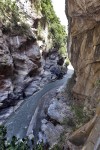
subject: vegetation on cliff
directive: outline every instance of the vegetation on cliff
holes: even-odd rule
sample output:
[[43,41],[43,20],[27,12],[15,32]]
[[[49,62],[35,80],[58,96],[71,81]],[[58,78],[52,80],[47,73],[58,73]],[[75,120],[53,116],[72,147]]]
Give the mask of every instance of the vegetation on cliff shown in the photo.
[[[53,8],[51,0],[32,0],[32,4],[33,4],[37,11],[38,12],[36,13],[41,12],[45,20],[48,24],[49,28],[49,35],[53,42],[53,46],[57,48],[61,54],[66,54],[66,34],[65,27],[61,25],[59,18],[57,17]],[[19,35],[21,35],[23,34],[28,36],[30,32],[30,25],[28,25],[27,21],[27,17],[25,13],[23,13],[21,9],[17,6],[17,4],[15,0],[0,0],[0,20],[4,25],[5,31],[7,31],[7,32]]]
[[17,7],[16,1],[8,0],[0,0],[0,21],[3,23],[5,31],[11,33],[19,35],[19,34],[21,35],[25,34],[28,35],[29,30],[29,26],[26,22],[25,24],[26,20],[26,17],[24,13],[22,13],[18,6]]
[[57,17],[53,8],[51,0],[41,0],[41,3],[42,13],[46,19],[46,21],[47,21],[49,25],[49,30],[51,38],[52,36],[53,42],[53,46],[59,49],[60,53],[62,54],[66,54],[66,36],[67,36],[66,34],[65,27],[61,25],[59,18]]

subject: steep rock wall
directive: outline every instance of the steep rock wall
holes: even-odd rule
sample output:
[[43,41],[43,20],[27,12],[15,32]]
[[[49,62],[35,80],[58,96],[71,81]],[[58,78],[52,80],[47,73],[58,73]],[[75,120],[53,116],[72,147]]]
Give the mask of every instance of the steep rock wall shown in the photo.
[[[44,44],[44,49],[46,50],[47,46],[46,48],[45,41],[47,45],[48,41],[48,26],[41,13],[41,12],[36,10],[36,7],[34,1],[26,0],[18,0],[16,5],[17,5],[20,10],[19,13],[23,15],[21,16],[25,16],[25,21],[24,30],[23,34],[22,35],[21,29],[16,26],[16,28],[10,27],[12,32],[9,31],[9,27],[5,27],[5,25],[0,19],[0,108],[3,108],[8,106],[9,105],[13,105],[13,103],[16,103],[16,100],[23,99],[25,95],[25,91],[29,85],[33,82],[35,76],[41,73],[42,68],[41,65],[41,59],[40,46]],[[41,25],[41,30],[39,33],[38,25],[40,21]],[[35,84],[34,83],[32,90],[30,91],[32,94],[32,91],[37,90],[33,88],[37,85]],[[51,44],[48,48],[53,44],[51,42]],[[39,39],[39,35],[40,37],[41,35],[40,40]],[[13,23],[10,24],[13,25]],[[5,20],[7,19],[6,17]],[[20,21],[19,24],[20,26]],[[46,35],[44,34],[47,33]]]
[[[66,33],[64,28],[61,24],[54,11],[50,0],[22,0],[13,1],[13,0],[8,1],[1,1],[0,4],[0,109],[17,104],[18,100],[23,100],[25,97],[30,96],[42,88],[44,84],[48,83],[51,79],[51,78],[55,80],[56,76],[50,72],[52,67],[58,67],[58,69],[61,73],[61,67],[57,66],[64,63],[64,59],[60,56],[65,53],[66,48],[65,45]],[[62,72],[65,73],[67,68],[65,65]]]
[[75,95],[79,95],[77,96],[83,98],[89,97],[91,98],[92,96],[93,101],[96,100],[100,100],[100,33],[99,35],[100,29],[100,1],[98,0],[93,0],[95,1],[89,0],[66,0],[66,14],[68,18],[69,26],[68,46],[68,51],[70,59],[74,68],[75,68],[76,78],[76,83],[73,89]]
[[[39,47],[37,43],[34,38],[30,40],[31,39],[27,39],[27,37],[19,36],[10,36],[3,34],[0,40],[0,102],[1,102],[8,99],[18,98],[22,92],[32,80],[34,75],[39,69],[41,63],[40,62],[40,52]],[[1,34],[2,32],[2,27],[0,30]],[[15,93],[15,97],[14,95]]]

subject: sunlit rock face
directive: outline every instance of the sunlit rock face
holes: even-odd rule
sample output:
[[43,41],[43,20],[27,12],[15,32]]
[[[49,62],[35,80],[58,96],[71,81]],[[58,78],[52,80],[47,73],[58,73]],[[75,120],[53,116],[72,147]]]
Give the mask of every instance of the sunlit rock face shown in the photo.
[[68,18],[69,24],[69,31],[68,46],[68,50],[71,61],[73,66],[74,66],[76,75],[76,83],[73,89],[74,93],[79,95],[83,98],[85,98],[85,96],[92,97],[93,97],[94,100],[100,100],[100,32],[100,1],[98,0],[66,0],[66,14]]

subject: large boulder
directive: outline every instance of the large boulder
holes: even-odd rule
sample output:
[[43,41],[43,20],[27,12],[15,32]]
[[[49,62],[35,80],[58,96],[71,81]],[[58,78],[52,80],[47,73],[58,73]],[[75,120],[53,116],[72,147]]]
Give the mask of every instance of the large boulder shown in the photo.
[[72,117],[71,108],[70,107],[66,105],[66,103],[61,102],[63,101],[54,100],[52,104],[51,103],[48,109],[48,113],[47,113],[49,117],[58,122],[59,123],[64,123],[64,120]]

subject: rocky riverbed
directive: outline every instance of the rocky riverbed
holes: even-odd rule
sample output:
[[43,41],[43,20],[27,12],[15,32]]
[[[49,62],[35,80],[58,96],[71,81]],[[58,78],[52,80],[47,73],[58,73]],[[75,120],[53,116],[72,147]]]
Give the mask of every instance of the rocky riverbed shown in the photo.
[[[66,150],[68,149],[73,150],[81,150],[83,145],[81,142],[81,138],[79,139],[78,140],[79,145],[75,144],[74,146],[69,140],[69,138],[73,138],[70,136],[73,132],[73,131],[81,126],[89,120],[90,120],[90,116],[86,115],[87,111],[85,109],[85,102],[82,103],[79,99],[74,98],[72,90],[74,85],[76,81],[75,80],[74,73],[73,76],[68,79],[66,83],[61,86],[50,91],[43,96],[42,97],[38,106],[38,108],[35,115],[33,115],[33,119],[29,127],[28,134],[28,135],[30,138],[33,134],[35,138],[35,142],[39,142],[40,143],[42,142],[52,148],[55,147],[61,150],[63,149]],[[74,136],[74,141],[77,141],[77,136],[78,135]],[[80,134],[76,133],[80,136],[82,135],[79,133]],[[87,124],[86,127],[88,127]],[[35,121],[35,125],[34,123]]]
[[[61,150],[64,147],[65,150],[69,149],[68,148],[72,150],[78,150],[81,148],[71,144],[68,140],[69,135],[70,135],[75,127],[75,115],[73,110],[72,112],[72,106],[71,108],[74,99],[72,95],[72,88],[75,82],[74,78],[70,76],[70,77],[67,82],[61,86],[50,91],[44,95],[41,99],[36,113],[35,116],[34,116],[29,128],[28,134],[31,138],[32,134],[33,134],[35,138],[35,141],[42,142],[42,141],[47,145],[51,147],[51,148],[57,145],[60,146]],[[35,121],[35,125],[34,123]]]
[[[51,82],[56,80],[57,79],[57,75],[53,73],[51,73],[50,69],[54,67],[55,69],[57,68],[59,72],[59,75],[63,70],[63,75],[67,73],[67,67],[63,67],[62,65],[62,67],[57,64],[57,62],[59,59],[58,53],[56,52],[54,53],[49,55],[45,61],[43,58],[41,60],[42,66],[40,71],[37,76],[36,74],[28,86],[24,89],[24,94],[23,92],[24,100],[23,97],[21,97],[17,100],[16,101],[14,104],[9,102],[10,101],[10,97],[9,96],[9,101],[5,101],[5,103],[0,103],[0,109],[3,109],[0,112],[0,124],[2,124],[5,120],[6,119],[14,112],[15,112],[17,108],[18,109],[19,106],[20,108],[21,103],[28,97],[34,94],[43,88],[44,85]],[[9,103],[6,103],[7,102]]]

